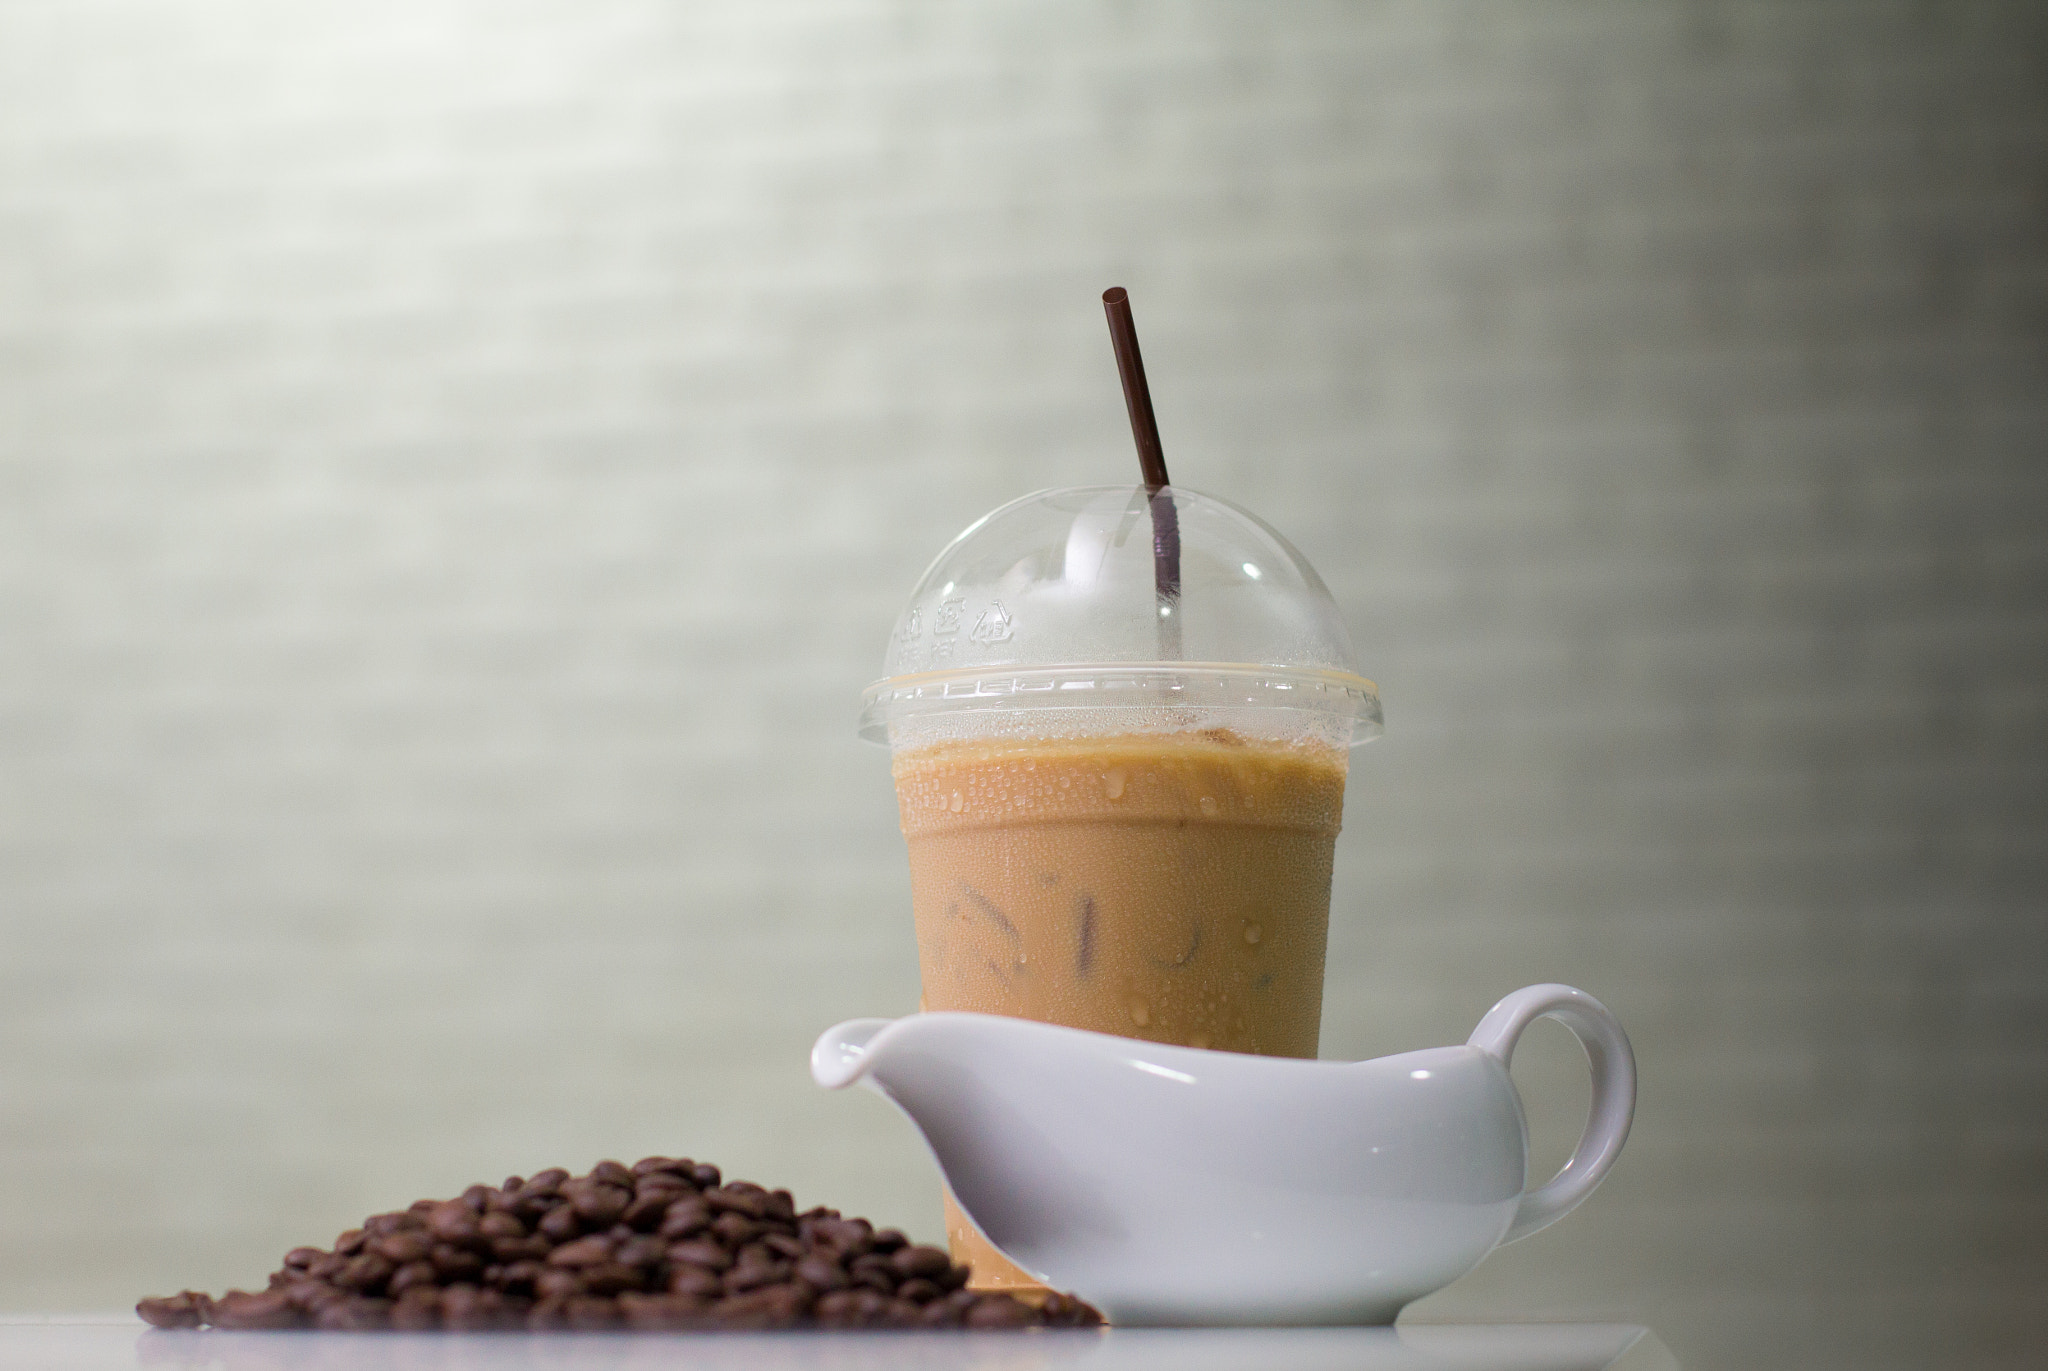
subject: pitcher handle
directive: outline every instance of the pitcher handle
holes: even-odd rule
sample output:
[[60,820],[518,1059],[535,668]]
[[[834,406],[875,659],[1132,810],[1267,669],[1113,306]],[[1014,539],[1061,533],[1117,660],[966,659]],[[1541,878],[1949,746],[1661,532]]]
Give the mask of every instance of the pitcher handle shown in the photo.
[[1616,1018],[1594,997],[1567,985],[1553,983],[1530,986],[1505,996],[1481,1020],[1467,1043],[1496,1057],[1506,1069],[1523,1030],[1542,1017],[1558,1019],[1576,1036],[1588,1056],[1592,1078],[1592,1097],[1586,1129],[1569,1160],[1551,1181],[1523,1195],[1503,1242],[1512,1242],[1546,1227],[1573,1209],[1593,1191],[1616,1160],[1631,1128],[1636,1089],[1635,1062],[1628,1039]]

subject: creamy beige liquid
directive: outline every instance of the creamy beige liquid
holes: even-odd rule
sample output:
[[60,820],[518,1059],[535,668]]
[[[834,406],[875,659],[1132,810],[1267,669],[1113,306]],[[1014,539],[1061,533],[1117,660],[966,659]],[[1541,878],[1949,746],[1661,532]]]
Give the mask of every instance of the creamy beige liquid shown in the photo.
[[[893,765],[909,853],[925,1008],[1004,1014],[1168,1043],[1273,1055],[1313,1057],[1317,1052],[1334,843],[1340,823],[1348,754],[1338,749],[1267,744],[1216,728],[1197,732],[1033,740],[995,739],[938,744],[897,754]],[[974,1265],[977,1287],[1035,1284],[981,1242],[948,1202],[948,1225],[956,1258]]]

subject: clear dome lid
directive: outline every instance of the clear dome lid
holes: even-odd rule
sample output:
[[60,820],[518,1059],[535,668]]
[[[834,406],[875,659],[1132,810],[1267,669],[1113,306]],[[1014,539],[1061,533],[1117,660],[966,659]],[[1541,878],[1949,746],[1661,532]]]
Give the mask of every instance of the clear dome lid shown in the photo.
[[930,565],[894,626],[881,679],[865,691],[861,735],[877,742],[988,728],[1047,728],[1251,726],[1261,733],[1305,731],[1342,746],[1379,736],[1382,718],[1376,686],[1359,674],[1354,649],[1330,592],[1303,556],[1269,525],[1231,502],[1176,487],[1105,486],[1055,489],[1025,496],[988,514],[954,539]]

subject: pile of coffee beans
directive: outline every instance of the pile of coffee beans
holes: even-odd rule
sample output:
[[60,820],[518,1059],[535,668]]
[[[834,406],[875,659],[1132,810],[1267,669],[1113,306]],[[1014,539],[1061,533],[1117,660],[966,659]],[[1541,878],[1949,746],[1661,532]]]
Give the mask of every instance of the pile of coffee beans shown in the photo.
[[1010,1295],[967,1291],[968,1270],[939,1248],[912,1245],[901,1233],[821,1207],[798,1213],[788,1191],[722,1180],[719,1168],[685,1159],[650,1157],[631,1167],[607,1160],[579,1178],[557,1168],[377,1216],[340,1235],[332,1249],[295,1248],[262,1292],[232,1291],[218,1298],[190,1291],[138,1303],[140,1317],[159,1328],[397,1330],[728,1330],[808,1327],[1005,1329],[1099,1325],[1099,1313],[1075,1297],[1054,1294],[1039,1307]]

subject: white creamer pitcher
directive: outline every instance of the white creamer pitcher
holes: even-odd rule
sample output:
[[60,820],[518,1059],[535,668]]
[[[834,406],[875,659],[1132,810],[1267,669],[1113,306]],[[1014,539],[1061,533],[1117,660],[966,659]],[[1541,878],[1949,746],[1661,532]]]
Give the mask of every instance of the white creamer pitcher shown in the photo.
[[[1403,1306],[1468,1272],[1495,1247],[1545,1227],[1584,1200],[1614,1163],[1630,1128],[1636,1087],[1632,1051],[1618,1021],[1587,993],[1549,983],[1513,992],[1489,1011],[1466,1044],[1349,1063],[1266,1057],[1163,1045],[1006,1017],[951,1012],[845,1022],[823,1033],[812,1050],[812,1076],[828,1089],[864,1081],[903,1108],[923,1133],[964,1211],[994,1244],[1036,1278],[1093,1302],[1118,1324],[1365,1324],[1390,1322]],[[1527,1128],[1508,1064],[1522,1031],[1541,1016],[1561,1020],[1585,1046],[1594,1082],[1587,1130],[1558,1176],[1526,1190]]]

